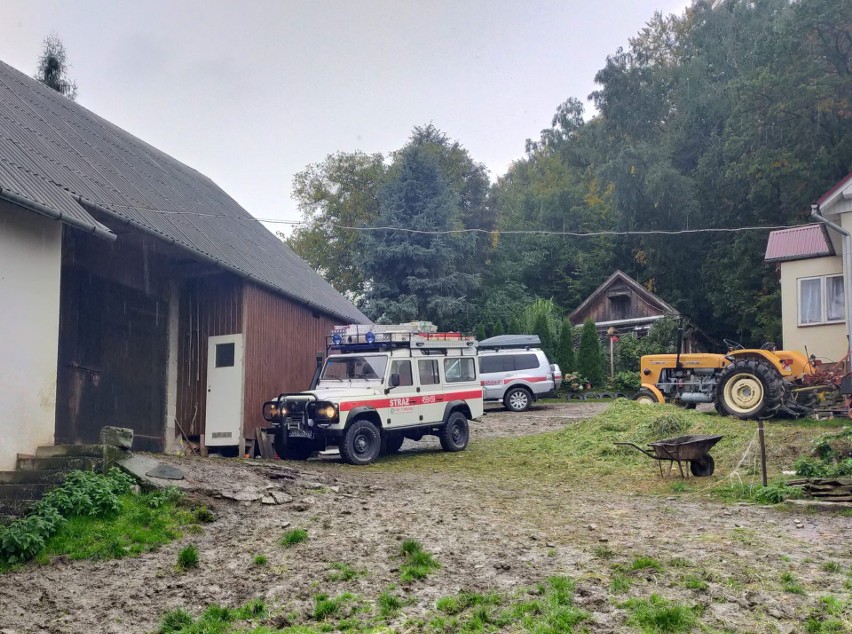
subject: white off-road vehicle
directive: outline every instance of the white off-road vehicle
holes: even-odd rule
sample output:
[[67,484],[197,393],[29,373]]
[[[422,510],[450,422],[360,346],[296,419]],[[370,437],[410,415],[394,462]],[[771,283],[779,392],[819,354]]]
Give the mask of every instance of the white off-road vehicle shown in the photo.
[[463,451],[469,440],[468,421],[483,414],[483,397],[479,378],[476,340],[457,333],[437,333],[431,325],[419,322],[392,326],[354,325],[335,328],[327,343],[328,355],[314,388],[302,393],[285,393],[264,404],[263,417],[272,425],[266,432],[274,434],[274,445],[279,458],[301,460],[331,445],[337,445],[342,459],[351,464],[361,465],[373,462],[384,452],[391,453],[399,450],[405,438],[419,440],[426,435],[436,435],[445,451]]

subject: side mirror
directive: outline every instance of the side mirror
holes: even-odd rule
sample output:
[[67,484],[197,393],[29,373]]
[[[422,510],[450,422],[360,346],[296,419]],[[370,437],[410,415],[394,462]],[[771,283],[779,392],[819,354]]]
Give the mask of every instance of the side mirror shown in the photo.
[[387,394],[394,388],[400,386],[400,378],[399,374],[390,374],[389,387],[385,388],[384,393]]

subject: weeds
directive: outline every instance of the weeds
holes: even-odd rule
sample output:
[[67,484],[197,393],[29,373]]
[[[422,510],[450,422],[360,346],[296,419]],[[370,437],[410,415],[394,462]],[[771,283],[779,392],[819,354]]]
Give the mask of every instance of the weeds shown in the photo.
[[844,607],[842,602],[830,595],[820,597],[818,605],[811,610],[804,624],[805,631],[809,634],[841,634],[848,631],[848,622],[846,623],[842,620]]
[[603,545],[598,545],[593,548],[593,552],[594,556],[598,558],[603,560],[607,560],[611,559],[615,556],[615,552],[607,546]]
[[620,572],[615,572],[612,576],[610,583],[610,592],[614,594],[621,594],[627,592],[631,585],[631,581],[628,576]]
[[177,563],[177,568],[182,571],[185,571],[189,569],[197,568],[199,564],[199,552],[197,548],[194,544],[190,544],[182,549],[178,554]]
[[406,539],[401,546],[401,553],[405,559],[405,563],[400,567],[400,579],[402,583],[410,583],[416,580],[421,580],[427,578],[432,571],[440,567],[440,563],[429,553],[423,549],[421,544],[417,541],[412,539]]
[[306,529],[294,529],[287,531],[281,541],[282,545],[289,548],[305,541],[309,538]]
[[824,572],[831,573],[837,573],[841,571],[841,567],[839,563],[832,561],[824,563],[821,567]]
[[465,591],[457,595],[442,597],[436,603],[436,609],[448,615],[455,615],[460,613],[473,606],[492,606],[499,605],[501,601],[500,597],[495,594],[484,595]]
[[684,585],[687,589],[700,591],[704,591],[708,589],[709,585],[705,580],[699,577],[690,575],[684,578]]
[[258,567],[262,567],[268,565],[268,557],[262,554],[257,554],[253,559],[253,564]]
[[379,597],[379,615],[385,619],[392,617],[401,609],[404,604],[403,600],[388,591],[384,591]]
[[338,562],[330,564],[331,570],[327,572],[327,576],[328,580],[334,582],[345,581],[349,581],[359,577],[365,576],[366,572],[358,570],[344,563]]
[[256,599],[239,608],[231,608],[214,605],[209,606],[196,621],[186,610],[181,608],[167,612],[162,619],[157,634],[224,634],[233,630],[233,623],[242,622],[265,618],[269,612],[261,599]]
[[657,560],[648,556],[638,556],[631,563],[628,570],[632,571],[643,570],[654,570],[658,572],[662,572],[663,568],[662,564]]
[[106,475],[90,471],[71,471],[61,486],[50,491],[35,505],[28,515],[0,528],[0,564],[14,564],[29,560],[44,549],[49,539],[54,535],[73,517],[113,517],[122,509],[121,496],[128,494],[135,481],[132,477],[114,467]]
[[312,616],[313,620],[323,621],[339,614],[342,606],[347,602],[354,599],[354,595],[346,592],[335,597],[330,597],[325,594],[319,594],[315,596],[315,604]]
[[799,582],[792,573],[786,572],[781,575],[780,581],[781,580],[782,587],[785,592],[796,594],[805,594],[805,591]]
[[653,593],[649,599],[630,599],[622,605],[631,613],[627,621],[628,624],[640,627],[643,632],[676,633],[691,631],[696,624],[700,611],[698,607],[689,607],[663,598]]

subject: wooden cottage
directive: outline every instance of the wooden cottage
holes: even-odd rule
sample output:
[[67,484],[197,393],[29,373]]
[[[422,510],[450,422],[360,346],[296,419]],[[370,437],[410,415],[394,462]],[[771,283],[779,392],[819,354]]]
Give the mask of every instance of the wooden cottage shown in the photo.
[[[581,325],[590,318],[594,321],[601,338],[611,334],[618,335],[633,333],[640,337],[645,335],[656,321],[666,316],[679,317],[679,312],[673,307],[620,270],[617,270],[568,316],[570,322],[575,325]],[[693,340],[688,336],[684,343],[684,352],[692,352]]]
[[14,467],[16,453],[28,453],[43,444],[96,442],[101,426],[116,425],[134,429],[136,449],[168,449],[180,435],[204,439],[209,446],[235,447],[263,423],[260,406],[271,395],[308,387],[325,336],[336,323],[368,323],[366,317],[210,179],[0,61],[0,354],[5,362],[0,374],[0,470]]

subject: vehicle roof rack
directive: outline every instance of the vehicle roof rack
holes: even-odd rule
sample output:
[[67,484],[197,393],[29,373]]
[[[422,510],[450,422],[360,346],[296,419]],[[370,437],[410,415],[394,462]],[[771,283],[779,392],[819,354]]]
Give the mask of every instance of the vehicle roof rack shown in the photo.
[[357,324],[334,327],[331,335],[326,338],[327,350],[347,352],[363,352],[385,350],[397,348],[424,349],[473,348],[477,343],[474,337],[466,336],[458,332],[436,332],[437,328],[429,322],[411,322],[406,324],[384,325],[365,325]]
[[502,349],[541,347],[541,341],[539,335],[499,335],[479,341],[478,348],[483,349],[497,350]]

